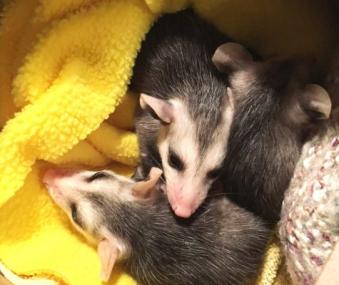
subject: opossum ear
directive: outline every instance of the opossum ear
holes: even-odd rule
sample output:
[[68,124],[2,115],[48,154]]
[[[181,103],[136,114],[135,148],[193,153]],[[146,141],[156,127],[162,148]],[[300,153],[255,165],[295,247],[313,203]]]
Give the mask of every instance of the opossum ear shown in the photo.
[[299,102],[301,108],[311,120],[315,121],[317,120],[328,119],[330,116],[332,103],[330,98],[326,90],[320,86],[315,84],[307,84],[303,90],[300,97]]
[[98,247],[97,249],[98,253],[101,263],[101,279],[106,282],[109,280],[111,273],[116,262],[123,257],[127,256],[129,252],[128,245],[124,243],[121,239],[116,238],[106,227],[100,228],[100,233],[102,240],[98,243]]
[[212,56],[212,61],[216,67],[220,72],[232,72],[244,68],[245,66],[253,61],[252,55],[241,45],[236,43],[226,43],[219,46],[214,53],[213,58]]
[[133,193],[133,196],[141,198],[148,198],[151,194],[153,191],[155,186],[159,179],[162,174],[162,170],[158,168],[154,167],[152,167],[150,171],[149,178],[149,180],[136,182],[132,189]]
[[99,242],[97,250],[101,263],[101,280],[105,281],[106,283],[109,279],[115,263],[118,258],[119,252],[119,250],[117,246],[112,240],[108,239],[105,238]]
[[142,93],[140,96],[140,105],[142,109],[146,109],[149,108],[152,112],[155,117],[165,123],[171,123],[173,120],[173,107],[168,101],[161,99],[156,98]]

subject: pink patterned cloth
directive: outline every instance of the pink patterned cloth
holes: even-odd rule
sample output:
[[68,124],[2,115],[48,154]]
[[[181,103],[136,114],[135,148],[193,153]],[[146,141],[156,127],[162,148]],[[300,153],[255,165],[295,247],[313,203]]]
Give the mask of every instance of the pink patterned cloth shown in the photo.
[[324,267],[325,264],[332,252],[335,245],[339,239],[339,122],[336,123],[332,122],[324,131],[324,133],[316,137],[304,146],[301,158],[297,166],[289,188],[286,193],[282,209],[282,217],[279,226],[279,232],[282,244],[286,257],[288,269],[295,284],[311,285],[315,283]]

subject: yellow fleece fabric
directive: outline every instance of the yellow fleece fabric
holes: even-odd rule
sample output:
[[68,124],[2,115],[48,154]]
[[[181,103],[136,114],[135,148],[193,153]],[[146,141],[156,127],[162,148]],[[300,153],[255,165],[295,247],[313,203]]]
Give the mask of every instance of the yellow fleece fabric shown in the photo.
[[[334,14],[319,0],[286,0],[282,1],[262,0],[97,0],[11,0],[6,6],[1,19],[0,36],[0,259],[8,268],[21,275],[49,276],[70,285],[99,284],[99,263],[95,249],[73,230],[64,214],[53,204],[41,183],[41,174],[44,168],[53,164],[81,165],[85,167],[108,167],[127,175],[131,173],[138,160],[137,138],[131,129],[137,95],[126,92],[134,61],[142,40],[153,23],[161,13],[178,11],[190,5],[201,15],[237,41],[255,49],[264,56],[280,54],[314,54],[322,67],[333,45],[332,27]],[[281,273],[281,255],[277,243],[273,242],[268,249],[264,265],[256,284],[288,284]],[[136,284],[130,277],[116,268],[109,284],[122,285]]]

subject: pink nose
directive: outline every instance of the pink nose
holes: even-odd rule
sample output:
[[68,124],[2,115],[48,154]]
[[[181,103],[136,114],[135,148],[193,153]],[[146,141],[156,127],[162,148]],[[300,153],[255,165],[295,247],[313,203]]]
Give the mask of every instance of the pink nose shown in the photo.
[[183,189],[180,187],[175,187],[167,189],[167,193],[169,202],[173,210],[178,217],[186,218],[190,217],[195,210],[195,199],[192,199],[192,201],[188,201],[183,192]]
[[48,185],[52,185],[58,178],[62,178],[63,177],[72,175],[75,172],[70,170],[58,168],[49,168],[45,173],[43,177],[43,182]]
[[192,214],[193,212],[192,207],[183,207],[180,205],[175,205],[173,209],[176,215],[176,216],[184,218],[189,218]]

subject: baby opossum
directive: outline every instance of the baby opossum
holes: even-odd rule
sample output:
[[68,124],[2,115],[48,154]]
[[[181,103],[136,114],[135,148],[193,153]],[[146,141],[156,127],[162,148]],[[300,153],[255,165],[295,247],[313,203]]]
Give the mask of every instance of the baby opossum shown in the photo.
[[227,84],[221,73],[217,71],[211,60],[213,53],[217,47],[228,39],[214,28],[194,15],[192,11],[186,11],[164,16],[159,19],[147,35],[135,64],[131,88],[142,94],[140,100],[144,110],[137,115],[136,122],[136,129],[140,143],[141,163],[137,178],[144,179],[153,165],[163,168],[166,185],[166,190],[170,204],[177,215],[181,217],[189,217],[204,200],[211,185],[218,175],[225,155],[227,140],[233,112],[232,100],[227,93]]
[[320,86],[308,85],[307,69],[301,69],[298,63],[290,59],[275,59],[261,62],[253,60],[252,55],[241,45],[229,42],[228,38],[189,11],[184,11],[176,14],[166,15],[159,19],[146,37],[136,61],[131,86],[135,91],[142,93],[140,99],[142,109],[136,118],[136,130],[140,141],[141,163],[135,177],[143,180],[153,165],[163,169],[168,199],[176,215],[188,218],[199,206],[205,198],[210,187],[220,175],[226,191],[238,203],[270,220],[276,220],[279,215],[282,199],[297,160],[304,136],[308,127],[319,118],[327,117],[329,101],[326,93]]
[[290,58],[275,58],[270,60],[261,62],[247,61],[230,76],[229,80],[235,103],[235,113],[228,143],[228,151],[224,162],[221,180],[229,197],[243,207],[273,222],[279,220],[284,193],[288,186],[299,158],[303,144],[316,129],[321,126],[320,122],[329,118],[331,110],[331,101],[325,89],[315,84],[308,84],[307,65],[301,64]]
[[[91,171],[77,171],[57,169],[52,169],[47,171],[44,177],[44,181],[53,199],[68,215],[77,228],[88,237],[98,244],[98,251],[102,264],[102,278],[107,281],[116,260],[120,262],[123,268],[141,285],[232,285],[243,284],[256,275],[260,266],[269,235],[267,228],[261,219],[233,204],[221,193],[211,193],[203,205],[188,219],[181,219],[175,216],[168,204],[166,197],[161,191],[154,190],[154,177],[151,172],[151,182],[138,182],[118,175],[112,172],[105,170],[97,172]],[[139,185],[148,183],[152,185]]]

